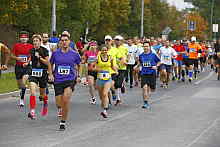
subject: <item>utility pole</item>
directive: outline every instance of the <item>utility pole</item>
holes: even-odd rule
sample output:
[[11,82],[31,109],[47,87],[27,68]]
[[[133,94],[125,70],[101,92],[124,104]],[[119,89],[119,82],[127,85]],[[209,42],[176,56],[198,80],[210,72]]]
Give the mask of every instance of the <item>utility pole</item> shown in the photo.
[[52,29],[51,27],[52,31],[51,29],[51,33],[52,35],[55,30],[56,32],[56,0],[53,0],[52,3],[52,18],[51,22],[52,20],[51,25]]
[[140,37],[143,38],[144,30],[144,0],[142,0],[142,4],[141,15],[141,32]]
[[211,32],[211,39],[213,39],[213,19],[214,5],[214,0],[212,0],[211,5],[211,15],[210,19],[211,27],[210,26]]

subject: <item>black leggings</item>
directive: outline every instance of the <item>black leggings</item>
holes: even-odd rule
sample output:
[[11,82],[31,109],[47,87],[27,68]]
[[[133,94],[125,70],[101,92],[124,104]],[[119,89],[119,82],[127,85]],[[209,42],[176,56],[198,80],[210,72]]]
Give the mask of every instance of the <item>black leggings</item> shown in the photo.
[[126,77],[127,79],[129,75],[130,82],[130,85],[133,85],[133,69],[135,65],[127,65]]

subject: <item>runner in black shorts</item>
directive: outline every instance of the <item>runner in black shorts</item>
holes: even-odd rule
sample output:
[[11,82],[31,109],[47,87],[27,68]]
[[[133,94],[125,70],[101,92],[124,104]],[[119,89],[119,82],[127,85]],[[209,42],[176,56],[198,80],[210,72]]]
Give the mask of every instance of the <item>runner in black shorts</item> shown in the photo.
[[22,107],[24,106],[24,99],[26,88],[26,82],[28,78],[28,74],[29,70],[28,66],[27,66],[30,59],[30,51],[33,47],[33,45],[28,43],[27,43],[29,39],[28,33],[24,31],[21,31],[19,35],[20,42],[15,44],[13,47],[12,54],[12,58],[16,60],[15,71],[16,78],[19,90],[20,89],[21,89],[20,94],[20,99],[19,106]]
[[31,68],[31,73],[29,77],[30,87],[31,94],[30,97],[30,112],[28,115],[29,118],[34,119],[36,118],[35,110],[36,108],[36,90],[39,85],[40,89],[40,95],[43,96],[43,100],[44,102],[41,114],[43,116],[47,115],[48,111],[48,97],[46,94],[47,81],[48,77],[47,71],[49,62],[49,53],[47,49],[41,46],[42,39],[41,36],[36,34],[32,36],[34,48],[30,50],[31,56],[31,60],[30,64]]
[[[79,65],[81,61],[80,56],[76,51],[72,50],[69,46],[70,42],[70,38],[68,35],[62,34],[60,40],[61,44],[61,48],[52,53],[49,66],[48,65],[49,77],[49,81],[54,81],[54,86],[56,99],[56,103],[58,108],[58,115],[61,116],[61,120],[59,125],[59,129],[61,130],[65,130],[66,122],[68,115],[69,110],[70,100],[77,78],[79,75]],[[55,65],[54,71],[52,71],[52,67],[54,67]]]

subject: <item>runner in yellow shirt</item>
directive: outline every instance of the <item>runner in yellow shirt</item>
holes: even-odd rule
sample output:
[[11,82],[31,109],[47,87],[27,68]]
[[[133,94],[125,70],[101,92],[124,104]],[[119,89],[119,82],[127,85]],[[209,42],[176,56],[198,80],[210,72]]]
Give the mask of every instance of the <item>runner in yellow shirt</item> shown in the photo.
[[97,75],[97,86],[101,102],[101,106],[103,109],[103,110],[100,114],[104,117],[102,118],[107,118],[107,112],[109,105],[109,101],[108,94],[110,89],[112,85],[112,81],[111,74],[112,70],[116,72],[117,74],[117,67],[116,69],[114,58],[110,55],[108,53],[109,48],[105,45],[104,44],[101,48],[101,51],[98,55],[96,67]]
[[126,74],[127,62],[127,57],[128,51],[126,47],[122,45],[122,43],[123,37],[119,35],[117,37],[116,35],[114,39],[115,41],[115,47],[116,47],[118,51],[117,50],[116,60],[118,68],[117,82],[116,80],[115,82],[115,86],[114,84],[116,91],[116,97],[117,99],[115,105],[116,106],[120,104],[121,104],[121,92],[123,92],[124,94],[125,90],[123,84]]

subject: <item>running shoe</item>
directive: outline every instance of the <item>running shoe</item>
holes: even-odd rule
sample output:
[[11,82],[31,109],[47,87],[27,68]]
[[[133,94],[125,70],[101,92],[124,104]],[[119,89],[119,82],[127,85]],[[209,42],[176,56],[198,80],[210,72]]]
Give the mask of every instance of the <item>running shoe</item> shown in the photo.
[[183,82],[185,82],[185,78],[184,77],[180,80]]
[[60,126],[59,129],[60,131],[64,131],[66,129],[65,124],[65,123],[60,122]]
[[24,107],[24,100],[22,99],[20,99],[19,104],[20,107]]
[[143,103],[145,104],[141,107],[144,109],[150,109],[150,105],[147,103]]
[[189,82],[191,83],[192,82],[192,78],[189,78]]
[[35,112],[29,112],[28,114],[28,118],[32,119],[33,120],[37,119],[36,118],[36,116]]
[[101,112],[100,114],[103,118],[107,118],[107,114],[108,116],[107,112]]
[[39,96],[39,101],[43,101],[43,97],[41,96]]
[[96,103],[96,98],[91,98],[90,100],[90,104],[91,104],[95,105]]
[[42,109],[41,114],[42,116],[46,116],[48,113],[48,104],[44,104]]
[[121,100],[116,100],[115,106],[117,106],[121,104],[122,103]]

